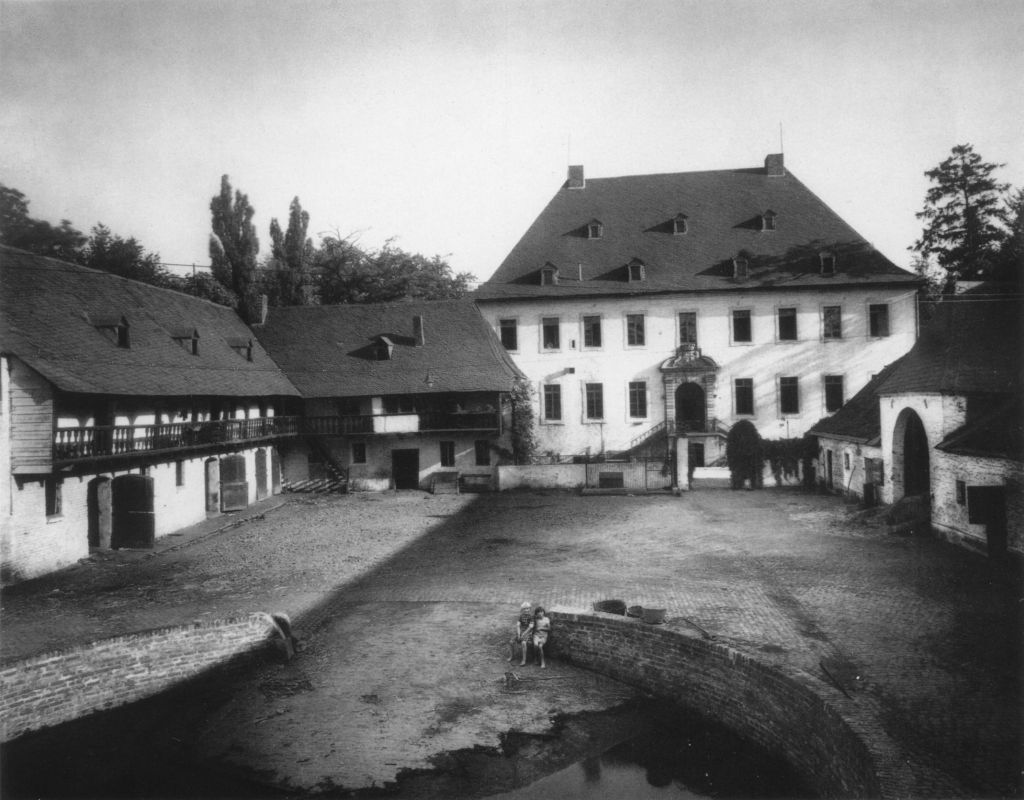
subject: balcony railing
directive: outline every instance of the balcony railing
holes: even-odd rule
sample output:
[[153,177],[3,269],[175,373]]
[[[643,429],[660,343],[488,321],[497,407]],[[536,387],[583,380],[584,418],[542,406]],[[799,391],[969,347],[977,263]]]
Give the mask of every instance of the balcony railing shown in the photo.
[[186,449],[206,445],[260,440],[298,435],[301,431],[301,417],[289,416],[285,417],[265,417],[248,419],[169,423],[152,425],[102,426],[57,429],[54,433],[54,460],[58,462],[139,453]]
[[135,454],[172,451],[226,443],[237,443],[303,435],[322,436],[353,436],[416,431],[497,430],[501,426],[498,412],[440,413],[429,412],[416,414],[315,417],[283,416],[248,419],[169,423],[152,425],[100,426],[57,429],[54,433],[53,454],[54,461],[61,462]]

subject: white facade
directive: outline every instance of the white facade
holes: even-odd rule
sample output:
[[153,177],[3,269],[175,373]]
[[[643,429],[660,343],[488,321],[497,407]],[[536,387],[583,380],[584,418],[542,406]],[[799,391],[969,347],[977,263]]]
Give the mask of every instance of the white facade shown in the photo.
[[[707,415],[726,429],[742,418],[751,420],[766,439],[798,437],[826,414],[825,380],[841,383],[842,403],[862,388],[882,367],[908,351],[916,339],[915,293],[904,288],[873,287],[826,291],[736,291],[699,294],[639,294],[628,297],[574,298],[480,301],[481,312],[506,344],[516,329],[510,354],[535,387],[541,452],[577,454],[625,450],[675,412],[674,382],[667,388],[660,366],[680,349],[680,313],[695,313],[696,344],[702,355],[718,364],[714,380],[707,388]],[[870,335],[871,306],[886,308],[887,335]],[[797,408],[781,408],[782,378],[796,379]],[[826,307],[838,307],[841,321],[839,336],[825,336]],[[796,338],[780,336],[780,308],[783,315],[795,314]],[[546,386],[549,407],[553,391],[560,403],[560,418],[555,420],[545,400]],[[744,341],[742,321],[749,316],[749,341]],[[600,408],[595,409],[593,397],[600,392]],[[595,341],[595,318],[601,331]],[[637,401],[641,393],[646,395],[646,404]],[[591,407],[586,406],[590,383]]]

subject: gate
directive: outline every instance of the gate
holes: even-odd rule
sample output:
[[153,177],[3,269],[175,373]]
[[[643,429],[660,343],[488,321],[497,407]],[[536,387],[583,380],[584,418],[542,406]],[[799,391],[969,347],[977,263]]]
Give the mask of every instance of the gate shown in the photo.
[[621,489],[634,492],[658,491],[671,488],[673,484],[674,461],[669,458],[648,458],[628,461],[612,461],[590,462],[586,463],[586,473],[585,486],[589,489]]
[[112,529],[111,534],[111,547],[115,549],[120,548],[152,548],[155,540],[155,521],[153,479],[148,476],[131,474],[115,477],[111,483]]
[[222,457],[220,461],[220,477],[221,511],[244,510],[248,505],[248,483],[246,479],[246,466],[244,456],[237,454]]

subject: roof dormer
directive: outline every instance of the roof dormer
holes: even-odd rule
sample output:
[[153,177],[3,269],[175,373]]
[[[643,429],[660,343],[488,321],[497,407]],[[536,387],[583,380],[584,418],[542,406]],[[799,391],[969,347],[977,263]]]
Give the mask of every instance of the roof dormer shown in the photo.
[[688,217],[684,214],[681,213],[676,215],[672,221],[672,229],[673,235],[685,235],[688,231]]
[[199,335],[197,329],[193,328],[179,328],[168,331],[177,344],[182,347],[185,351],[194,356],[199,355]]
[[603,235],[603,223],[596,218],[589,221],[587,225],[587,239],[600,239]]
[[742,252],[733,258],[733,277],[738,280],[747,280],[749,273],[749,261],[745,253]]
[[244,358],[249,362],[253,361],[253,342],[252,338],[244,337],[230,337],[225,340],[235,353]]
[[642,282],[646,280],[646,264],[640,258],[634,258],[627,266],[628,282],[633,283],[638,282]]
[[830,251],[821,251],[819,255],[820,274],[824,276],[831,276],[835,275],[836,269],[836,255]]
[[387,336],[381,335],[375,338],[374,349],[374,354],[375,360],[382,361],[391,360],[395,346],[393,341]]
[[130,349],[130,339],[129,324],[125,316],[120,314],[101,315],[90,315],[89,319],[95,328],[121,349]]
[[547,262],[540,272],[541,280],[541,285],[558,285],[558,268],[549,262]]
[[761,215],[761,231],[776,231],[776,213],[770,209],[765,211]]

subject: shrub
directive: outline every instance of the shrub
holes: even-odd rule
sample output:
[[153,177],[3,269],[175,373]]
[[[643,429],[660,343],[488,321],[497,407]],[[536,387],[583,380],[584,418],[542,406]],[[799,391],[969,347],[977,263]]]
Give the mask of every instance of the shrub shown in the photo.
[[730,429],[726,444],[726,457],[731,476],[731,487],[738,490],[744,486],[745,481],[749,480],[751,488],[763,488],[762,472],[764,459],[764,450],[761,438],[755,426],[748,420],[741,420]]

